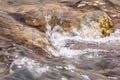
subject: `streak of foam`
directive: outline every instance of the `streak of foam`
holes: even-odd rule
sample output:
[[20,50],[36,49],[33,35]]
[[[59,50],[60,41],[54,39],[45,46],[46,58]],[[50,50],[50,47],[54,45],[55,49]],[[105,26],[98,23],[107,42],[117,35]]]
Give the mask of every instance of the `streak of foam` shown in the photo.
[[[98,43],[105,43],[109,42],[107,43],[114,42],[120,42],[120,35],[119,37],[120,33],[120,29],[115,29],[117,30],[108,37],[102,38],[97,38],[95,39],[87,37],[89,38],[83,38],[79,36],[72,36],[72,37],[64,35],[60,35],[63,36],[58,38],[60,39],[56,40],[59,41],[61,42],[67,40],[73,40],[85,43],[95,43],[93,44]],[[56,42],[55,40],[56,44],[58,42]]]
[[64,56],[68,58],[76,57],[76,56],[89,53],[94,53],[98,54],[100,52],[109,52],[109,51],[101,49],[92,49],[90,48],[82,50],[73,50],[65,48],[62,48],[60,52],[60,56]]

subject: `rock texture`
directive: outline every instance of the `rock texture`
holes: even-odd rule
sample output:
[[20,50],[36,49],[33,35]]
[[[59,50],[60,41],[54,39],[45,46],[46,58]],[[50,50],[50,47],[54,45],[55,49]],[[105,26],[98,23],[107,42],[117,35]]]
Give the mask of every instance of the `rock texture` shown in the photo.
[[12,8],[7,4],[1,0],[0,1],[0,10],[7,11],[11,12],[12,10]]
[[[42,54],[46,53],[50,54],[50,52],[47,52],[48,46],[51,46],[51,42],[50,44],[49,41],[44,33],[40,32],[39,31],[35,29],[24,25],[19,23],[20,22],[15,21],[11,16],[8,15],[10,14],[4,14],[0,13],[0,23],[1,21],[0,25],[1,29],[0,30],[0,35],[6,37],[6,38],[14,40],[18,42],[22,43],[22,45],[24,45],[28,47],[32,50],[32,49],[35,50],[36,54],[38,52],[38,55],[40,50],[40,53],[44,53]],[[37,49],[38,46],[38,50]]]
[[[61,25],[59,26],[63,27],[64,30],[69,29],[69,31],[76,28],[78,26],[79,18],[77,18],[78,13],[72,9],[68,7],[62,5],[56,4],[42,4],[41,6],[37,5],[23,6],[18,7],[17,6],[16,11],[21,13],[22,14],[24,19],[25,19],[26,24],[39,28],[40,28],[40,30],[45,32],[46,30],[45,28],[46,24],[49,24],[52,28],[57,25]],[[47,7],[42,7],[42,6],[46,6]],[[79,14],[81,14],[80,12]],[[63,11],[64,10],[66,11]]]
[[80,0],[79,2],[73,5],[73,7],[79,9],[79,10],[84,12],[88,12],[92,10],[92,11],[96,10],[100,10],[104,11],[109,14],[112,19],[114,19],[114,21],[113,21],[115,25],[115,27],[119,28],[119,24],[120,26],[119,21],[120,17],[119,19],[120,15],[120,8],[119,10],[120,2],[117,0],[97,0],[99,1],[93,0]]
[[[76,11],[71,8],[57,4],[46,4],[43,6],[47,6],[45,7],[41,7],[44,5],[38,6],[39,5],[22,6],[16,8],[16,11],[21,13],[22,14],[26,24],[34,27],[40,30],[41,31],[46,32],[47,28],[46,30],[46,25],[48,24],[50,25],[52,29],[56,26],[58,25],[62,27],[64,31],[66,31],[73,32],[73,33],[78,31],[80,29],[81,31],[79,32],[84,33],[86,34],[83,35],[88,35],[90,33],[90,35],[92,31],[90,30],[93,30],[100,31],[93,36],[95,36],[99,34],[101,34],[101,36],[109,36],[114,30],[113,24],[111,19],[107,14],[107,13],[100,11],[96,11],[84,13],[84,14],[80,11]],[[88,32],[89,31],[88,33],[85,33],[87,28]],[[92,29],[88,29],[89,26]],[[62,10],[64,9],[65,11]]]
[[[91,12],[88,12],[84,15],[83,16],[80,23],[80,28],[81,26],[80,31],[82,31],[82,33],[86,33],[83,35],[86,35],[91,36],[91,35],[96,37],[98,35],[99,37],[99,35],[103,37],[105,36],[109,36],[110,34],[110,33],[114,32],[114,27],[111,19],[105,12],[99,11],[95,11]],[[90,33],[93,31],[95,33]]]

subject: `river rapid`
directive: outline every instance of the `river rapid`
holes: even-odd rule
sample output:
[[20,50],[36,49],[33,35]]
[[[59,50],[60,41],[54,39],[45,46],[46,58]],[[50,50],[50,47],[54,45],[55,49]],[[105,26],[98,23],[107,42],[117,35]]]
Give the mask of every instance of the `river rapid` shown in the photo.
[[[64,31],[61,25],[55,25],[53,29],[49,23],[50,18],[51,20],[51,15],[48,15],[44,16],[47,23],[46,24],[46,30],[45,34],[48,38],[50,42],[53,46],[56,49],[50,48],[52,47],[47,47],[50,52],[52,53],[52,57],[47,57],[44,59],[40,59],[34,56],[34,57],[29,55],[28,57],[28,54],[24,47],[19,47],[19,49],[17,49],[15,44],[9,48],[8,47],[9,51],[14,52],[15,58],[11,58],[13,57],[8,55],[8,56],[4,58],[4,56],[0,56],[1,57],[0,61],[4,60],[6,62],[10,62],[12,63],[5,64],[1,62],[0,63],[0,80],[120,80],[120,24],[115,21],[119,22],[120,18],[119,14],[120,10],[118,13],[116,11],[114,14],[110,13],[110,17],[112,17],[113,23],[115,27],[114,32],[110,34],[111,35],[105,37],[101,37],[101,35],[100,28],[92,27],[94,28],[89,28],[89,26],[87,26],[77,31],[72,34],[68,31]],[[76,7],[80,7],[86,5],[92,5],[90,1],[92,2],[92,0],[89,1],[87,0],[84,1],[80,0],[83,2],[81,3],[74,4],[79,6]],[[0,38],[0,47],[4,47],[2,46],[8,44],[9,47],[9,43],[5,43],[1,41],[5,41],[4,38]],[[68,2],[63,0],[63,2],[62,3],[68,6],[72,6],[74,1]],[[93,0],[96,1],[96,6],[98,2],[100,4],[102,4],[98,6],[100,6],[104,4],[100,1],[105,1],[103,0]],[[22,52],[19,50],[22,50],[24,55],[20,55],[18,54]],[[35,4],[40,1],[39,0],[35,0]],[[15,2],[15,5],[22,2],[17,1],[19,2]],[[13,4],[12,0],[11,0],[12,4]],[[9,0],[4,0],[7,1]],[[7,49],[3,50],[4,51]],[[2,50],[1,53],[2,55]]]

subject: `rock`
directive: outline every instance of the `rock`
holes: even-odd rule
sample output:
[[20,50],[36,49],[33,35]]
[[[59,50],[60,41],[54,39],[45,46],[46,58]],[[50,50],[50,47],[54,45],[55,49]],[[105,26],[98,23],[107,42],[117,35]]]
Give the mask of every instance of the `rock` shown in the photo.
[[[78,14],[79,13],[74,10],[68,7],[62,5],[56,4],[42,4],[40,5],[32,5],[20,6],[16,8],[16,11],[22,14],[24,19],[25,19],[26,24],[30,25],[35,27],[41,31],[45,31],[44,32],[46,31],[46,27],[45,27],[48,22],[49,24],[52,28],[57,25],[58,25],[62,26],[64,30],[70,29],[67,31],[69,31],[76,28],[78,25],[79,20],[77,16]],[[48,19],[50,20],[46,20],[46,18]],[[43,7],[44,6],[46,7]]]
[[8,68],[7,64],[3,63],[0,63],[0,74],[7,72]]
[[31,5],[35,4],[48,3],[62,3],[67,2],[68,3],[72,3],[72,4],[78,1],[79,0],[23,0],[17,1],[19,0],[15,1],[17,0],[1,0],[3,1],[9,5],[11,6],[15,6],[26,5]]
[[[0,35],[5,37],[9,39],[11,39],[17,42],[18,42],[24,46],[25,46],[30,49],[31,49],[36,52],[38,52],[39,56],[40,54],[44,54],[43,55],[47,53],[47,54],[51,55],[51,50],[50,53],[48,49],[51,47],[52,50],[51,44],[48,39],[46,35],[43,33],[35,29],[25,25],[23,25],[16,21],[10,16],[8,14],[4,14],[0,13],[0,27],[1,27],[0,31]],[[38,47],[38,49],[35,48]]]
[[27,5],[34,4],[38,4],[42,1],[40,0],[1,0],[3,1],[9,5],[12,6],[25,5],[26,4]]
[[[41,63],[40,60],[38,63],[38,60],[31,59],[26,57],[22,57],[22,58],[15,60],[11,66],[11,71],[14,73],[11,73],[11,75],[7,77],[3,78],[6,79],[13,79],[14,76],[14,79],[25,78],[25,80],[27,80],[29,78],[28,75],[29,74],[33,74],[31,75],[31,79],[33,77],[37,79],[38,80],[47,80],[45,79],[52,80],[60,80],[62,77],[62,79],[71,80],[69,79],[78,80],[101,80],[99,79],[104,80],[109,80],[108,78],[100,74],[98,74],[94,72],[81,69],[75,68],[75,67],[71,65],[67,65],[63,63],[59,64],[57,63],[59,62],[53,62],[49,64],[51,65],[49,65],[45,63]],[[27,70],[28,74],[26,74],[25,75],[23,70],[27,71],[25,70]],[[22,75],[24,74],[24,75],[25,76],[20,76]],[[19,75],[19,77],[17,76],[14,75]],[[36,69],[33,68],[36,67]],[[20,72],[21,74],[18,73]]]
[[73,7],[76,3],[80,2],[82,0],[60,0],[59,2],[66,5],[67,6]]
[[[78,71],[80,71],[82,74],[83,77],[87,78],[86,80],[92,79],[91,80],[98,80],[101,79],[101,80],[109,80],[109,78],[106,77],[106,76],[91,71],[83,70],[82,69],[78,69]],[[87,78],[87,77],[89,77]],[[90,78],[88,79],[88,78]]]
[[109,69],[102,71],[103,70],[99,71],[99,73],[104,75],[111,79],[112,80],[119,80],[120,79],[119,75],[120,77],[120,68],[118,67],[119,68]]
[[109,34],[113,32],[114,32],[114,27],[111,19],[105,12],[101,11],[91,11],[93,12],[88,12],[84,14],[81,20],[80,25],[80,30],[81,34],[83,34],[88,37],[103,37],[111,35]]
[[110,57],[108,58],[102,58],[101,61],[96,64],[96,66],[99,67],[97,68],[102,70],[107,69],[113,69],[117,67],[119,67],[120,63],[119,62],[119,57]]
[[[12,8],[4,2],[1,0],[0,1],[0,10],[6,11],[7,11],[11,12],[12,10]],[[1,12],[3,11],[0,11]]]
[[34,78],[34,76],[27,70],[22,70],[15,73],[16,74],[9,75],[1,79],[0,80],[36,80],[36,78]]
[[[37,77],[32,73],[28,70],[27,69],[23,69],[23,70],[16,71],[16,72],[10,75],[6,76],[1,79],[0,80],[19,80],[17,79],[24,80],[59,80],[63,79],[70,80],[70,79],[75,80],[91,80],[89,79],[94,80],[110,80],[108,78],[100,74],[95,73],[88,71],[80,69],[76,71],[76,70],[74,71],[78,74],[75,74],[75,73],[68,70],[62,71],[65,69],[51,69],[51,71],[48,71],[43,73],[38,76],[40,77]],[[59,74],[58,72],[59,70]]]
[[93,0],[81,0],[81,1],[73,5],[75,6],[73,6],[76,10],[76,8],[81,11],[84,12],[88,12],[92,10],[93,11],[97,10],[101,10],[107,13],[108,15],[109,13],[109,16],[113,19],[115,19],[113,21],[115,25],[115,27],[119,28],[120,23],[119,25],[119,23],[120,19],[119,21],[120,17],[120,11],[119,6],[120,8],[120,2],[117,0],[97,0],[99,1]]
[[[93,11],[86,13],[84,13],[84,14],[79,11],[74,10],[71,8],[64,6],[63,6],[56,4],[44,4],[45,8],[41,6],[43,6],[44,5],[37,6],[39,5],[20,6],[16,8],[16,11],[22,14],[24,19],[26,23],[27,24],[36,28],[40,30],[41,31],[46,32],[47,28],[46,26],[48,23],[51,27],[52,30],[55,26],[57,26],[58,25],[62,27],[63,31],[60,30],[60,32],[66,31],[71,32],[77,32],[78,29],[80,33],[80,35],[84,36],[85,34],[88,38],[91,33],[93,38],[94,37],[98,36],[102,37],[105,36],[109,36],[114,30],[113,24],[111,19],[105,12],[101,11]],[[92,34],[93,30],[94,31],[97,33]]]

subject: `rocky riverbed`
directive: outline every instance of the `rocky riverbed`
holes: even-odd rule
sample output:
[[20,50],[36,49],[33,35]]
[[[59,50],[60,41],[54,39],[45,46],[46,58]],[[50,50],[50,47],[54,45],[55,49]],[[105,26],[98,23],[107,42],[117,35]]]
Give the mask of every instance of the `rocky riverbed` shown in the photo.
[[0,80],[120,80],[120,2],[117,0],[0,0]]

